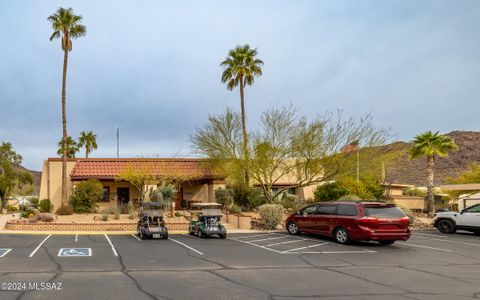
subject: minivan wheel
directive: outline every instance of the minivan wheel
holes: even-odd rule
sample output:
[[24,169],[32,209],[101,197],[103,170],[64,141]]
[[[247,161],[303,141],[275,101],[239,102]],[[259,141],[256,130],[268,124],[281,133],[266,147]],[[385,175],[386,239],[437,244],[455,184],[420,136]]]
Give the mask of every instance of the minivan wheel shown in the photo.
[[338,228],[337,228],[334,233],[334,240],[340,244],[346,244],[350,243],[350,240],[348,232],[342,227]]
[[450,234],[455,233],[456,229],[454,224],[452,221],[448,220],[440,220],[437,224],[437,228],[441,233]]
[[299,232],[297,224],[294,222],[289,222],[287,225],[287,230],[290,234],[295,235],[299,234]]

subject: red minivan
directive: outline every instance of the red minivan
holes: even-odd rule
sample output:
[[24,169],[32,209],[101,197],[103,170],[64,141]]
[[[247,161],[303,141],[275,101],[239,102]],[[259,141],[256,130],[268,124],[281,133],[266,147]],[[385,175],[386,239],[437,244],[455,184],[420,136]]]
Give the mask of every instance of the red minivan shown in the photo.
[[393,244],[396,240],[408,240],[410,237],[409,225],[410,221],[408,216],[394,204],[390,204],[382,202],[323,202],[309,205],[287,218],[286,223],[286,228],[290,234],[310,233],[333,237],[339,244],[347,244],[352,241],[378,241],[380,244],[387,245]]

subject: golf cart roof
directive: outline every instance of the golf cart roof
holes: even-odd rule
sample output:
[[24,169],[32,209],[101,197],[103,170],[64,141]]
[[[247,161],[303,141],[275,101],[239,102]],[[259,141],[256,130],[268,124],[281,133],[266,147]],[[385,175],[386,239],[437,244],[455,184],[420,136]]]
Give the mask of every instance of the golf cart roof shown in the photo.
[[163,215],[163,211],[161,210],[147,210],[139,213],[139,217],[145,217],[143,216],[152,217],[162,217]]
[[218,209],[222,208],[223,205],[219,203],[208,203],[201,202],[197,203],[192,203],[191,206],[199,209],[207,209],[209,208],[214,209]]

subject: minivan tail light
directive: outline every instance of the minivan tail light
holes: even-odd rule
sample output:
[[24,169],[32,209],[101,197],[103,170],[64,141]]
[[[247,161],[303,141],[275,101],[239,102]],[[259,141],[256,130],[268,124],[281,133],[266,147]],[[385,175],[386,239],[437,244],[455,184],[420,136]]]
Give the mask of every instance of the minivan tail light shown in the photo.
[[357,224],[364,226],[366,226],[378,224],[379,221],[378,218],[368,217],[364,217],[356,220]]

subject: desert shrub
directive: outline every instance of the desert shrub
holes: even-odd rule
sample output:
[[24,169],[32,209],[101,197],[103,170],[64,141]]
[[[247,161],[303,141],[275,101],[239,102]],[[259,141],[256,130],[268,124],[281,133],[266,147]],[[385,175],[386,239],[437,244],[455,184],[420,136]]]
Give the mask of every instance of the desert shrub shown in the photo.
[[172,206],[173,200],[173,198],[177,192],[177,190],[173,184],[169,184],[167,185],[157,186],[156,190],[152,188],[149,191],[149,198],[151,202],[155,202],[159,204],[164,210],[170,210]]
[[95,211],[98,206],[97,206],[96,202],[102,199],[104,194],[103,187],[99,180],[92,179],[88,179],[90,180],[80,182],[74,190],[72,195],[70,198],[70,203],[75,213],[91,213]]
[[49,199],[44,199],[39,202],[38,207],[39,211],[43,213],[49,213],[53,211],[54,207]]
[[229,206],[229,210],[231,213],[238,214],[242,212],[242,208],[239,206],[235,204],[233,204],[230,208]]
[[32,198],[29,200],[30,204],[30,206],[34,208],[38,208],[39,203],[39,199],[35,197],[33,198]]
[[216,202],[222,204],[226,208],[230,207],[234,202],[234,198],[235,192],[232,188],[219,188],[221,189],[215,190],[215,194]]
[[56,214],[59,215],[72,215],[74,211],[73,211],[72,207],[71,207],[67,205],[62,205],[56,210]]
[[21,217],[26,218],[30,218],[30,217],[35,215],[35,210],[31,208],[28,208],[22,211],[21,212]]
[[114,217],[112,217],[116,220],[119,220],[120,219],[121,209],[119,208],[118,207],[114,214]]
[[351,194],[343,196],[338,199],[340,201],[358,201],[362,200],[359,196],[355,195],[352,195]]
[[404,195],[408,196],[421,197],[425,197],[426,195],[426,191],[416,188],[406,188],[402,190],[403,194]]
[[129,215],[128,217],[131,221],[132,220],[135,218],[135,208],[134,206],[130,201],[127,206],[128,211]]
[[109,215],[104,213],[104,214],[101,215],[101,220],[104,221],[108,221]]
[[175,213],[175,217],[182,217],[183,215],[181,212],[177,211]]
[[101,214],[105,214],[114,215],[118,209],[120,209],[121,211],[121,208],[116,209],[118,208],[116,208],[111,206],[103,208],[98,212]]
[[243,185],[236,185],[232,187],[234,191],[234,203],[239,206],[246,210],[250,210],[256,208],[262,204],[266,203],[266,199],[263,194],[259,189],[247,187]]
[[332,201],[337,200],[342,197],[348,194],[348,191],[341,183],[337,182],[330,182],[332,183],[328,183],[321,185],[317,186],[317,187],[314,192],[314,197],[315,201],[320,201],[318,202],[327,201]]
[[283,215],[283,208],[281,205],[275,204],[263,204],[265,205],[261,205],[258,209],[258,212],[260,216],[260,225],[265,229],[272,230],[270,229],[275,229],[278,225],[282,223]]
[[55,219],[55,215],[51,213],[40,213],[36,215],[38,220],[44,222],[53,222]]
[[297,202],[300,202],[297,196],[292,194],[284,193],[280,196],[279,203],[277,203],[281,205],[286,209],[295,209],[297,206]]
[[8,213],[17,212],[18,210],[18,208],[14,206],[10,205],[9,204],[6,208]]

